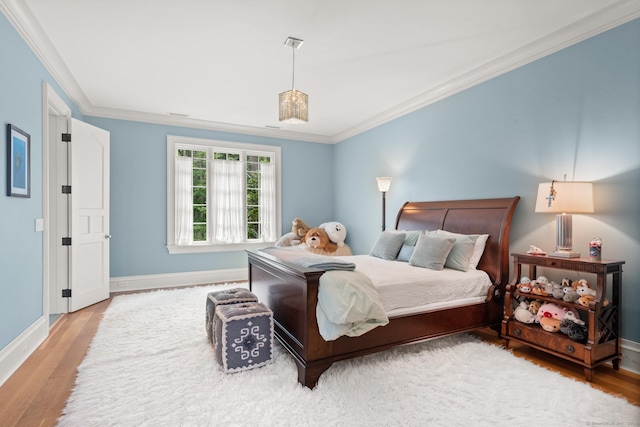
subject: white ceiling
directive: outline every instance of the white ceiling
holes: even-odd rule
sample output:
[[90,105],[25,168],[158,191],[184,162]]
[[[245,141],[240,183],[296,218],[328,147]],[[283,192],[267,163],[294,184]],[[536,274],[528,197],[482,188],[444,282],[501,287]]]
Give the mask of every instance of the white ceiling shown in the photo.
[[[88,115],[175,124],[283,138],[328,142],[339,141],[640,16],[640,0],[203,0],[0,0],[1,8],[79,107]],[[282,124],[278,120],[278,94],[291,88],[292,49],[283,45],[288,35],[305,40],[296,54],[296,88],[309,95],[309,122],[301,125]]]

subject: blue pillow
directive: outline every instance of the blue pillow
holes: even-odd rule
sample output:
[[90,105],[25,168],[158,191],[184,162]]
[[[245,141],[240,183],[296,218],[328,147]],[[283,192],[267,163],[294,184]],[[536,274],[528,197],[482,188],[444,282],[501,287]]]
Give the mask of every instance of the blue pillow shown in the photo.
[[397,257],[401,247],[403,245],[405,237],[405,233],[401,232],[383,231],[378,237],[369,255],[387,260],[395,260]]
[[419,231],[407,231],[405,237],[403,244],[397,257],[398,261],[408,262],[412,255],[419,236],[423,232]]
[[455,238],[438,237],[430,234],[428,235],[419,235],[418,241],[409,262],[410,265],[436,270],[442,270],[446,260],[455,242]]
[[462,237],[455,237],[455,242],[445,262],[444,267],[458,270],[466,272],[468,269],[470,260],[473,254],[477,236],[464,236]]

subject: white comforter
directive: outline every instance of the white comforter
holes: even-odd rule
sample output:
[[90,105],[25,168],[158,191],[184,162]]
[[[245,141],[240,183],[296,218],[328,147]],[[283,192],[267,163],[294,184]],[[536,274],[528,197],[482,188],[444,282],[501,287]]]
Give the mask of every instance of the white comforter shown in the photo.
[[395,261],[388,261],[367,255],[358,255],[346,257],[335,257],[344,261],[355,263],[356,267],[355,271],[361,272],[370,278],[384,307],[387,312],[400,308],[420,306],[433,303],[458,300],[476,297],[486,296],[491,283],[489,276],[484,271],[471,269],[466,272],[449,269],[438,271],[412,266],[405,262]]
[[336,339],[342,336],[359,336],[378,326],[385,326],[389,321],[385,309],[371,280],[363,274],[356,271],[327,271],[320,278],[316,316],[321,336],[328,341]]

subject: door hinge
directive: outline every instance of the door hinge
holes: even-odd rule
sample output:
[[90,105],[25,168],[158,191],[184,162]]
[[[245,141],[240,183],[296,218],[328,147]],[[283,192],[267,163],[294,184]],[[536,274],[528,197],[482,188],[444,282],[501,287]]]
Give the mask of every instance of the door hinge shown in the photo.
[[69,185],[62,185],[62,194],[71,194],[71,186]]
[[69,237],[66,237],[62,238],[62,245],[65,246],[70,246],[71,244],[71,238]]
[[62,297],[65,298],[70,298],[72,295],[72,290],[70,289],[63,289],[62,292]]
[[71,142],[71,134],[69,133],[62,133],[61,137],[63,142]]

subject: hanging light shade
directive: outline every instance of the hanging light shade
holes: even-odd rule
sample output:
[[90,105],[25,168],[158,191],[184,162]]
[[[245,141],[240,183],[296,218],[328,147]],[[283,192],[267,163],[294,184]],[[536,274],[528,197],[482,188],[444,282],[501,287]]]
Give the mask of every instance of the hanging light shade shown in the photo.
[[301,45],[304,41],[299,39],[288,37],[284,45],[292,47],[293,56],[292,89],[288,91],[279,94],[279,121],[292,124],[304,123],[308,121],[308,95],[295,89],[295,52]]

